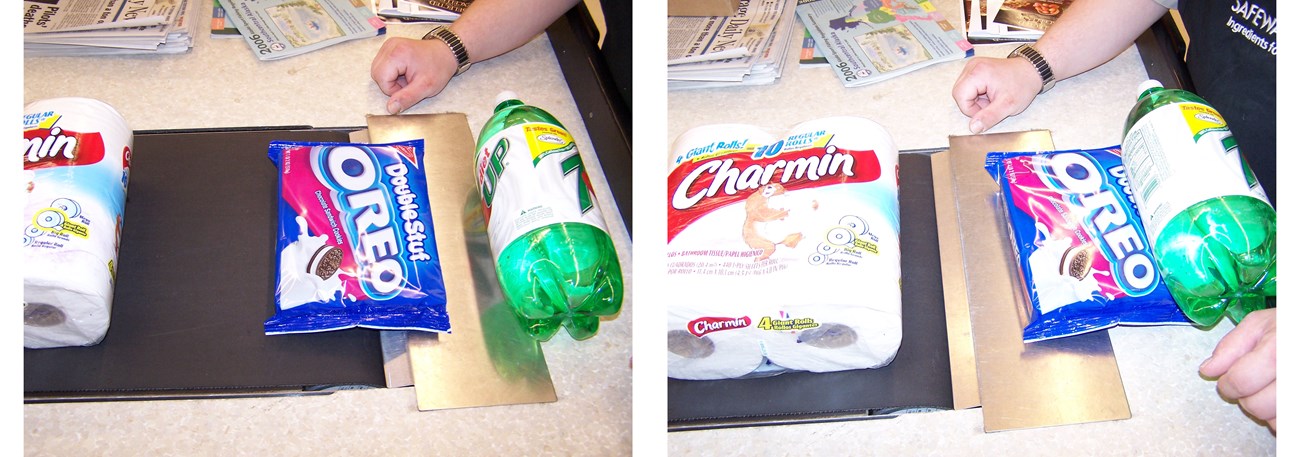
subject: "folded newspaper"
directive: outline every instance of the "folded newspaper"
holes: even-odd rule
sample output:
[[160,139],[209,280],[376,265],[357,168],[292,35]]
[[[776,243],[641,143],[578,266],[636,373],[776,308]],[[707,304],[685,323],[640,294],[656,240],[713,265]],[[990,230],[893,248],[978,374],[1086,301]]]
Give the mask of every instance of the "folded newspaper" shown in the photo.
[[385,19],[390,19],[402,22],[453,22],[465,11],[473,0],[373,0],[375,14]]
[[668,17],[668,88],[673,89],[772,84],[780,77],[796,20],[794,16],[795,0],[740,0],[736,14],[732,16],[704,17]]
[[1011,42],[1033,42],[1042,36],[1043,31],[1009,25],[997,22],[995,18],[999,16],[1004,4],[1004,0],[965,0],[964,9],[967,16],[966,26],[967,32],[967,39],[973,44],[991,44]]
[[367,0],[219,0],[227,15],[226,20],[234,24],[259,60],[277,60],[301,54],[344,42],[385,34],[385,22],[375,15]]
[[198,22],[201,1],[194,0],[24,0],[23,5],[24,54],[28,56],[58,56],[183,53],[192,48],[194,36],[199,32]]
[[944,18],[928,0],[800,0],[797,10],[798,17],[813,37],[817,47],[825,56],[832,69],[847,88],[874,83],[942,62],[958,60],[973,55],[973,47],[964,37],[962,31]]
[[1012,28],[1045,32],[1073,2],[1073,0],[1004,0],[997,6],[996,13],[992,19],[994,23]]

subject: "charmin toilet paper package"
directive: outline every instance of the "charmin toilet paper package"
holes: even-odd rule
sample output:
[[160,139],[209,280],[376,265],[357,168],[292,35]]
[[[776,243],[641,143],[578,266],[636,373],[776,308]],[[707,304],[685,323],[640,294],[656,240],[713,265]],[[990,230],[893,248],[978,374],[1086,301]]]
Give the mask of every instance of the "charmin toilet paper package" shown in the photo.
[[27,181],[23,216],[24,324],[24,347],[43,348],[94,345],[103,340],[109,327],[119,238],[122,228],[132,143],[132,132],[118,112],[101,101],[82,98],[57,98],[34,102],[26,106],[23,119],[24,134],[23,173]]
[[902,340],[901,313],[897,148],[888,133],[870,119],[835,117],[804,122],[780,137],[752,125],[725,124],[699,127],[681,134],[671,147],[669,169],[667,272],[673,296],[668,307],[668,376],[679,379],[727,379],[792,370],[822,372],[881,367],[892,361]]
[[989,152],[984,166],[999,185],[1028,307],[1022,340],[1029,342],[1062,337],[1123,325],[1191,324],[1177,306],[1155,267],[1155,257],[1149,246],[1117,147],[1097,149],[1032,152]]

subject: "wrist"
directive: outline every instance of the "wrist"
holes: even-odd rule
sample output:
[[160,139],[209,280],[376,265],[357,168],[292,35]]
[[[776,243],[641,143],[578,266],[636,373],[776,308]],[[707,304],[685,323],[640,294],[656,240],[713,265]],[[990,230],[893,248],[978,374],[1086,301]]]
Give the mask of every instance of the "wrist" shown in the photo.
[[420,41],[425,50],[422,54],[438,73],[445,73],[448,80],[457,74],[457,61],[453,51],[443,42],[436,40]]
[[1028,68],[1030,68],[1041,84],[1041,88],[1038,93],[1040,94],[1048,91],[1056,84],[1056,76],[1051,66],[1046,59],[1035,47],[1030,44],[1025,44],[1018,47],[1007,56],[1008,59],[1015,59],[1022,60],[1029,64]]
[[472,63],[465,46],[458,35],[447,26],[437,26],[425,35],[422,39],[441,43],[443,48],[450,54],[452,63],[455,70],[453,76],[462,73],[468,69]]

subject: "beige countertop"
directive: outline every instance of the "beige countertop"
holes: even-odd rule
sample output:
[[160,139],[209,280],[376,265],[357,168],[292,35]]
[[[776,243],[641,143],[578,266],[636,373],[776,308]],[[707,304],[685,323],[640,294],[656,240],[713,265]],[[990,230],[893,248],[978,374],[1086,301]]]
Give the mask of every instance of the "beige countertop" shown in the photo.
[[[1276,439],[1266,426],[1250,421],[1237,406],[1218,397],[1214,382],[1199,377],[1198,367],[1233,324],[1225,319],[1210,330],[1181,326],[1115,328],[1109,333],[1133,418],[1124,420],[991,433],[985,433],[980,409],[907,414],[892,419],[667,433],[667,449],[671,455],[754,455],[767,453],[809,455],[865,454],[875,455],[1275,455]],[[665,141],[669,144],[680,134],[696,126],[715,123],[747,123],[777,134],[803,121],[835,115],[852,115],[872,119],[889,131],[901,149],[947,148],[950,135],[969,135],[968,118],[959,111],[950,93],[965,61],[943,63],[873,85],[855,88],[843,88],[829,67],[800,68],[792,50],[780,81],[771,86],[672,91],[668,93]],[[1049,129],[1058,149],[1098,148],[1120,144],[1124,120],[1135,99],[1137,86],[1147,77],[1136,48],[1131,47],[1116,59],[1084,75],[1062,81],[1025,111],[992,128],[989,133]],[[1005,56],[1015,45],[977,46],[976,55]],[[644,287],[638,299],[655,303],[657,288]],[[649,340],[639,335],[637,345],[663,342]],[[943,14],[948,15],[952,3],[941,4]]]
[[[46,404],[23,405],[25,451],[27,455],[423,455],[446,454],[533,455],[620,455],[631,453],[632,406],[631,369],[632,286],[629,278],[622,312],[616,320],[603,322],[599,334],[588,341],[576,342],[563,332],[542,345],[559,400],[555,403],[418,412],[413,388],[342,391],[325,396]],[[25,58],[23,103],[60,96],[92,97],[114,106],[135,130],[296,125],[320,127],[365,127],[367,114],[383,114],[386,98],[370,78],[371,58],[388,36],[420,37],[428,25],[390,26],[386,36],[345,43],[280,61],[258,62],[242,39],[212,39],[202,31],[190,53],[176,56]],[[591,142],[545,35],[516,51],[477,65],[451,82],[441,95],[416,105],[410,113],[464,112],[475,135],[492,112],[498,91],[512,89],[528,103],[545,108],[569,127],[582,151],[618,244],[626,276],[631,276],[630,242],[591,149]]]

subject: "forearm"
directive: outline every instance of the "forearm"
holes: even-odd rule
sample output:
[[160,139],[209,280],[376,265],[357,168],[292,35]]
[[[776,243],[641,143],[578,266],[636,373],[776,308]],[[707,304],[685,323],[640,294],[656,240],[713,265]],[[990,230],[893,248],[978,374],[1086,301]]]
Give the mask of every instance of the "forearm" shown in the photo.
[[1112,59],[1130,46],[1139,35],[1169,10],[1152,0],[1076,0],[1037,42],[1035,47],[1049,63],[1056,79],[1061,80],[1083,73]]
[[460,37],[472,62],[477,62],[489,59],[510,51],[528,42],[580,1],[578,0],[477,0],[452,24],[451,29]]

